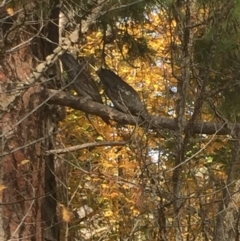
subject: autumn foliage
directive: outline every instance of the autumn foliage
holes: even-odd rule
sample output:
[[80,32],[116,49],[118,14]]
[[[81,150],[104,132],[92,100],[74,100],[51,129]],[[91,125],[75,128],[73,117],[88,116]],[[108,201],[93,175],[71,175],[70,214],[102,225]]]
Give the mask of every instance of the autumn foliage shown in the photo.
[[[177,131],[165,130],[153,130],[146,127],[122,125],[112,122],[110,126],[106,125],[97,117],[90,116],[90,123],[83,114],[69,109],[67,119],[60,125],[63,129],[58,136],[67,145],[106,140],[114,142],[124,140],[129,142],[123,147],[111,147],[91,148],[68,154],[68,160],[70,168],[68,174],[70,202],[64,204],[73,209],[78,209],[83,203],[91,206],[93,214],[84,218],[79,226],[79,231],[82,224],[95,238],[107,235],[111,241],[117,238],[124,240],[131,236],[131,240],[174,240],[175,235],[179,235],[184,239],[203,240],[203,237],[213,237],[215,219],[219,211],[218,203],[224,196],[224,190],[228,176],[229,165],[226,160],[231,158],[232,143],[227,137],[219,137],[215,134],[211,136],[183,132],[179,140]],[[182,11],[189,10],[191,24],[200,25],[190,29],[189,39],[185,39],[181,32],[183,18],[169,17],[166,12],[153,10],[146,13],[146,20],[140,23],[130,19],[118,23],[114,33],[117,37],[111,43],[106,43],[104,33],[100,28],[87,36],[86,43],[79,50],[79,56],[94,56],[94,63],[89,65],[89,70],[101,89],[100,83],[94,71],[103,65],[114,71],[136,90],[152,115],[170,118],[176,118],[181,114],[175,110],[181,95],[177,93],[183,80],[181,76],[186,75],[188,86],[185,93],[184,120],[195,121],[220,121],[213,112],[222,104],[217,96],[214,109],[209,104],[209,100],[201,95],[206,95],[208,91],[213,91],[217,84],[219,89],[221,84],[213,83],[218,68],[221,63],[217,63],[214,56],[208,62],[204,63],[201,55],[206,55],[211,53],[198,52],[199,47],[210,48],[212,43],[206,43],[214,25],[210,20],[211,16],[210,9],[198,8],[189,4],[189,8],[182,6]],[[176,162],[176,146],[182,138],[183,143],[184,157],[181,162]],[[101,91],[104,101],[108,105],[112,104]],[[209,76],[207,80],[202,79],[202,70]],[[191,63],[186,62],[188,66],[183,66],[186,56]],[[239,184],[231,184],[228,188],[233,189]],[[210,71],[203,70],[204,67],[215,68]],[[207,27],[199,23],[208,22]],[[174,177],[177,168],[177,180]],[[212,48],[218,48],[214,43]],[[232,197],[238,199],[238,195]],[[140,45],[135,45],[135,41]]]
[[[43,197],[50,197],[57,214],[50,213],[43,225],[58,221],[56,226],[61,228],[60,240],[210,240],[238,240],[240,200],[238,174],[240,156],[239,127],[240,116],[239,93],[240,66],[239,51],[239,13],[240,5],[239,1],[131,1],[127,0],[115,1],[99,1],[71,1],[60,4],[54,3],[59,11],[58,24],[51,25],[56,19],[52,10],[49,16],[51,26],[36,33],[39,26],[32,24],[33,43],[45,51],[33,51],[31,60],[25,61],[24,57],[28,56],[24,51],[17,55],[20,62],[28,67],[27,76],[33,69],[34,74],[18,87],[28,86],[29,90],[20,95],[18,110],[14,127],[18,127],[18,134],[16,138],[19,142],[21,128],[24,132],[24,146],[12,151],[10,143],[8,152],[4,152],[2,156],[10,156],[16,163],[18,153],[31,153],[12,166],[14,175],[19,178],[20,191],[24,194],[26,185],[35,188],[41,179],[40,175],[31,176],[30,169],[42,175],[45,179],[41,184],[42,189],[35,205],[36,211]],[[96,72],[102,67],[112,70],[126,82],[136,90],[150,115],[149,119],[143,121],[138,117],[118,110],[107,96]],[[85,74],[85,81],[91,77],[94,82],[94,91],[99,91],[101,98],[86,100],[80,94],[84,85],[78,86],[73,77],[78,73],[81,83],[81,73]],[[65,51],[79,65],[71,75],[67,72],[73,69],[63,61]],[[106,117],[91,109],[94,105],[94,101],[102,108],[107,111],[110,124],[101,120]],[[8,61],[8,70],[13,70],[14,63],[10,50],[2,49]],[[13,22],[18,4],[14,4],[6,12]],[[6,181],[0,185],[0,192],[3,199],[10,185]],[[60,38],[56,44],[50,28],[59,28]],[[33,196],[30,191],[23,201],[26,205],[25,209],[29,208]],[[34,157],[35,152],[27,148],[37,141],[39,153]],[[38,120],[39,124],[34,137],[31,133],[34,120]],[[125,121],[117,121],[112,115],[126,115]],[[30,113],[19,122],[17,116],[26,112],[28,107]],[[25,77],[22,69],[18,67],[16,73],[21,73],[21,82]],[[41,13],[47,14],[48,8],[43,4]],[[42,16],[36,9],[32,19]],[[49,46],[41,43],[49,37]],[[26,179],[25,168],[32,178]],[[41,220],[42,208],[36,216]],[[32,101],[34,95],[39,97],[38,101]],[[31,128],[24,124],[20,125],[25,119]],[[64,118],[58,117],[59,109]],[[35,76],[36,82],[28,81]],[[43,189],[50,184],[51,190]],[[51,121],[57,125],[49,127]],[[79,108],[69,108],[78,104]],[[41,19],[44,26],[47,20]],[[5,159],[4,165],[10,167]],[[52,178],[47,179],[45,172]],[[6,215],[12,211],[10,207]],[[51,130],[50,134],[44,130]],[[34,179],[34,186],[30,180]],[[88,28],[84,29],[84,23]],[[33,159],[38,161],[36,165]]]

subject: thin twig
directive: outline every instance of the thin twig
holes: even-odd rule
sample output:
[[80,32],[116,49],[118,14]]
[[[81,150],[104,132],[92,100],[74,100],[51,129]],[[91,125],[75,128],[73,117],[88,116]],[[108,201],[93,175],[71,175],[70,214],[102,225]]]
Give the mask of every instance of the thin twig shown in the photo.
[[100,142],[96,142],[86,143],[79,145],[73,146],[66,148],[52,150],[45,152],[48,154],[61,154],[66,153],[83,149],[88,148],[94,147],[109,146],[123,146],[130,142],[126,141],[112,142],[110,141],[104,141]]

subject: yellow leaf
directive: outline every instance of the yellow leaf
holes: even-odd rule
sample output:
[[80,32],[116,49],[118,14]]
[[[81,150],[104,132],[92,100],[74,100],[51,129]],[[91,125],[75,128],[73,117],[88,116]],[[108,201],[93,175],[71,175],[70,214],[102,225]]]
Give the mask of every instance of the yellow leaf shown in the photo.
[[7,13],[11,16],[13,16],[14,12],[12,8],[7,8]]
[[67,222],[67,223],[71,221],[74,217],[74,216],[73,212],[66,208],[66,207],[62,205],[61,208],[62,206],[62,217],[63,221]]
[[101,141],[103,141],[104,140],[102,136],[98,136],[96,139],[96,140]]
[[0,185],[0,192],[7,188],[5,185]]
[[103,183],[102,185],[101,183],[101,187],[104,188],[109,188],[109,185]]
[[113,212],[110,210],[109,210],[105,212],[104,215],[105,217],[109,217],[113,216]]
[[111,198],[114,198],[119,196],[119,193],[115,192],[112,192],[110,195]]
[[30,162],[30,160],[25,159],[23,160],[22,160],[20,164],[17,165],[19,166],[24,165]]

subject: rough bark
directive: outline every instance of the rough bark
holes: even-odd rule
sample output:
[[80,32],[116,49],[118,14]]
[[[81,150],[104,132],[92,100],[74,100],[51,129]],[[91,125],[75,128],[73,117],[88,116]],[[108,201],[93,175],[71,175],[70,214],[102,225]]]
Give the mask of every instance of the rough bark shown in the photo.
[[[45,197],[43,198],[42,213],[43,218],[42,218],[44,230],[44,238],[48,240],[59,240],[59,228],[57,216],[57,187],[55,178],[55,174],[54,155],[45,156],[45,160],[44,179],[45,187],[44,189]],[[51,8],[49,14],[49,18],[50,20],[42,32],[43,36],[47,36],[47,39],[40,39],[43,52],[43,60],[45,60],[49,55],[53,53],[55,48],[58,46],[59,38],[58,20],[59,14],[59,8],[60,0],[50,0]],[[57,110],[56,106],[49,106],[46,112],[46,116],[44,117],[46,126],[42,127],[46,130],[45,136],[49,136],[45,142],[45,148],[49,150],[53,149],[55,145],[55,137],[53,133],[57,130]],[[49,67],[45,75],[48,79],[52,78],[50,85],[56,88],[62,86],[59,82],[60,69],[57,62]]]
[[[43,87],[38,84],[25,86],[26,81],[32,70],[36,66],[37,60],[43,59],[51,52],[53,48],[45,39],[42,45],[37,39],[39,33],[41,37],[48,36],[48,40],[52,41],[47,33],[51,32],[54,36],[53,42],[59,37],[53,33],[59,30],[50,22],[46,26],[40,34],[39,31],[40,27],[36,23],[41,22],[36,13],[40,5],[32,2],[19,7],[23,7],[24,11],[20,11],[13,26],[8,28],[4,33],[4,46],[1,58],[1,71],[0,75],[1,95],[1,146],[5,155],[2,155],[1,170],[1,183],[5,189],[2,191],[1,202],[2,223],[1,236],[4,240],[59,240],[59,234],[56,216],[56,200],[55,196],[56,189],[53,166],[53,156],[45,156],[45,151],[52,148],[54,141],[53,132],[58,120],[56,116],[54,118],[55,107],[42,104],[47,97],[43,91]],[[57,2],[51,2],[49,5],[49,10],[50,18],[57,15],[54,7]],[[24,26],[29,19],[37,21],[32,21],[34,25]],[[49,16],[45,16],[48,20]]]
[[[189,142],[190,134],[193,124],[190,128],[189,125],[186,130],[184,125],[187,99],[187,93],[188,91],[191,73],[191,67],[193,56],[193,41],[194,31],[190,27],[194,25],[194,12],[196,1],[187,1],[183,3],[179,1],[177,8],[179,8],[175,11],[175,19],[177,23],[177,28],[180,34],[179,35],[181,43],[181,73],[178,77],[177,89],[178,93],[178,97],[176,103],[176,116],[177,114],[176,122],[177,126],[176,141],[176,148],[175,168],[172,179],[173,183],[174,207],[174,224],[176,228],[175,240],[178,241],[183,240],[181,222],[182,217],[180,210],[183,205],[183,201],[181,200],[182,192],[182,168],[181,163],[185,160],[185,155],[186,147]],[[178,11],[184,11],[184,16],[181,16]]]

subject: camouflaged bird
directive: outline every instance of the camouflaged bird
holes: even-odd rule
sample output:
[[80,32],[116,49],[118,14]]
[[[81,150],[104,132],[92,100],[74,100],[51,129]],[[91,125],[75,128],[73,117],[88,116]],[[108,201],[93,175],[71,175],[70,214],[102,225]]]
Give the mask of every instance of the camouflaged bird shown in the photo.
[[[95,101],[96,102],[103,104],[103,102],[97,86],[95,82],[91,76],[88,72],[85,67],[86,63],[82,63],[80,66],[78,62],[72,55],[68,53],[65,53],[60,56],[61,63],[62,61],[63,68],[67,73],[69,80],[73,82],[72,86],[78,95],[78,96]],[[109,118],[103,117],[102,118],[108,125],[109,123]]]
[[146,106],[142,103],[140,98],[137,92],[117,75],[112,71],[110,70],[101,68],[96,72],[100,79],[104,87],[106,95],[107,95],[112,102],[115,108],[120,111],[126,113],[131,114],[135,116],[139,116],[144,120],[149,120],[150,116],[148,112],[147,111]]

